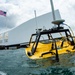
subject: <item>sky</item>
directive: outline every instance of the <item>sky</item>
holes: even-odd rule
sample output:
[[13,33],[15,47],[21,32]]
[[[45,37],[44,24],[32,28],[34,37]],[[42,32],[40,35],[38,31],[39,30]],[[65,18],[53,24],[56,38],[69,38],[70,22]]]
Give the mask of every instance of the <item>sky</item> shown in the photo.
[[[12,28],[19,25],[24,22],[30,19],[35,17],[34,12],[35,9],[36,11],[37,16],[39,16],[46,13],[51,12],[51,9],[50,0],[0,0],[0,10],[6,11],[7,12],[6,17],[0,15],[0,29],[4,29],[3,30],[7,28]],[[57,9],[59,9],[60,14],[62,19],[65,19],[65,22],[69,25],[70,25],[73,30],[74,30],[75,26],[74,23],[75,25],[75,0],[67,0],[69,1],[65,0],[53,0],[54,7],[55,11]]]

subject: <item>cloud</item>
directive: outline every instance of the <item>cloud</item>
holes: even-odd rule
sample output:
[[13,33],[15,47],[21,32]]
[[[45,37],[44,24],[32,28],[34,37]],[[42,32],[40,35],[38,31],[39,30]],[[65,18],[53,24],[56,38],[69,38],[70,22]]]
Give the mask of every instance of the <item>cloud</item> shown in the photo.
[[[19,21],[21,23],[24,22],[34,17],[34,10],[36,10],[37,16],[44,14],[50,11],[50,3],[49,3],[49,0],[39,0],[38,2],[37,0],[30,0],[29,2],[28,0],[20,0],[18,1],[18,4],[17,4],[21,10],[22,12],[20,17],[20,21]],[[46,1],[47,1],[47,2]],[[46,2],[46,3],[45,2]],[[46,5],[47,4],[47,5]],[[19,24],[19,23],[18,23]]]
[[5,3],[7,1],[5,0],[0,0],[0,3]]
[[18,16],[21,14],[18,12],[22,12],[21,11],[18,6],[12,4],[6,3],[7,4],[4,3],[0,5],[0,10],[6,11],[7,12],[6,17],[5,17],[1,15],[0,16],[0,27],[6,27],[6,24],[8,28],[14,27],[18,21]]

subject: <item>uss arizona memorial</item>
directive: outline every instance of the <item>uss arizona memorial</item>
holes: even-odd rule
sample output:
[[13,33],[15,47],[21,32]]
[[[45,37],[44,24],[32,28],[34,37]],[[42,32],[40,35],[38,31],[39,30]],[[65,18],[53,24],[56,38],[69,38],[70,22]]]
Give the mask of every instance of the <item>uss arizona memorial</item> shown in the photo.
[[[9,45],[20,44],[24,43],[24,44],[28,43],[30,38],[31,34],[36,32],[36,29],[38,25],[38,28],[42,28],[42,29],[46,27],[46,29],[49,29],[53,26],[51,22],[53,21],[52,12],[48,12],[50,13],[47,13],[37,17],[37,26],[36,25],[35,18],[33,18],[29,20],[14,28],[9,30],[2,33],[0,33],[0,45],[5,45],[5,46]],[[60,14],[58,10],[55,10],[55,14],[56,20],[62,19],[61,18]]]

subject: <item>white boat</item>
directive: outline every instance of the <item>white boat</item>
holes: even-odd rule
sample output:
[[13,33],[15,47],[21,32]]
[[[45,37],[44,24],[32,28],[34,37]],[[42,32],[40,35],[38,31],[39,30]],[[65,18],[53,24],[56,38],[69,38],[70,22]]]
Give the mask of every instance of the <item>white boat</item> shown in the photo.
[[[34,18],[31,19],[16,27],[12,29],[2,33],[0,33],[0,48],[4,49],[6,46],[6,48],[14,46],[19,47],[24,45],[25,47],[25,44],[28,44],[31,34],[35,32],[37,28],[41,28],[41,29],[45,28],[46,25],[46,29],[48,29],[52,27],[53,26],[51,22],[53,21],[52,12],[50,12],[45,14],[44,14],[40,16],[36,17],[37,19],[37,27],[36,25],[35,18]],[[62,19],[61,18],[60,14],[58,10],[55,10],[55,14],[56,20]]]

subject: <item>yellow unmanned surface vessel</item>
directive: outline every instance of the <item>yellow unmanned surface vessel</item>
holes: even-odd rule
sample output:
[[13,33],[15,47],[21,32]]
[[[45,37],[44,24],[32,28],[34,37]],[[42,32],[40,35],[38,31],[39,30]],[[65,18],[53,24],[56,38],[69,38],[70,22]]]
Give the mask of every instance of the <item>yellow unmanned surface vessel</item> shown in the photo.
[[39,29],[35,34],[32,34],[30,39],[29,46],[27,46],[27,48],[25,50],[27,56],[31,59],[41,59],[48,58],[54,56],[55,56],[57,61],[59,61],[59,55],[62,54],[66,53],[73,52],[75,48],[74,37],[73,35],[72,37],[70,30],[68,29],[63,29],[65,28],[60,25],[63,24],[64,20],[57,20],[52,22],[52,23],[56,25],[56,27],[48,30],[43,30]]

